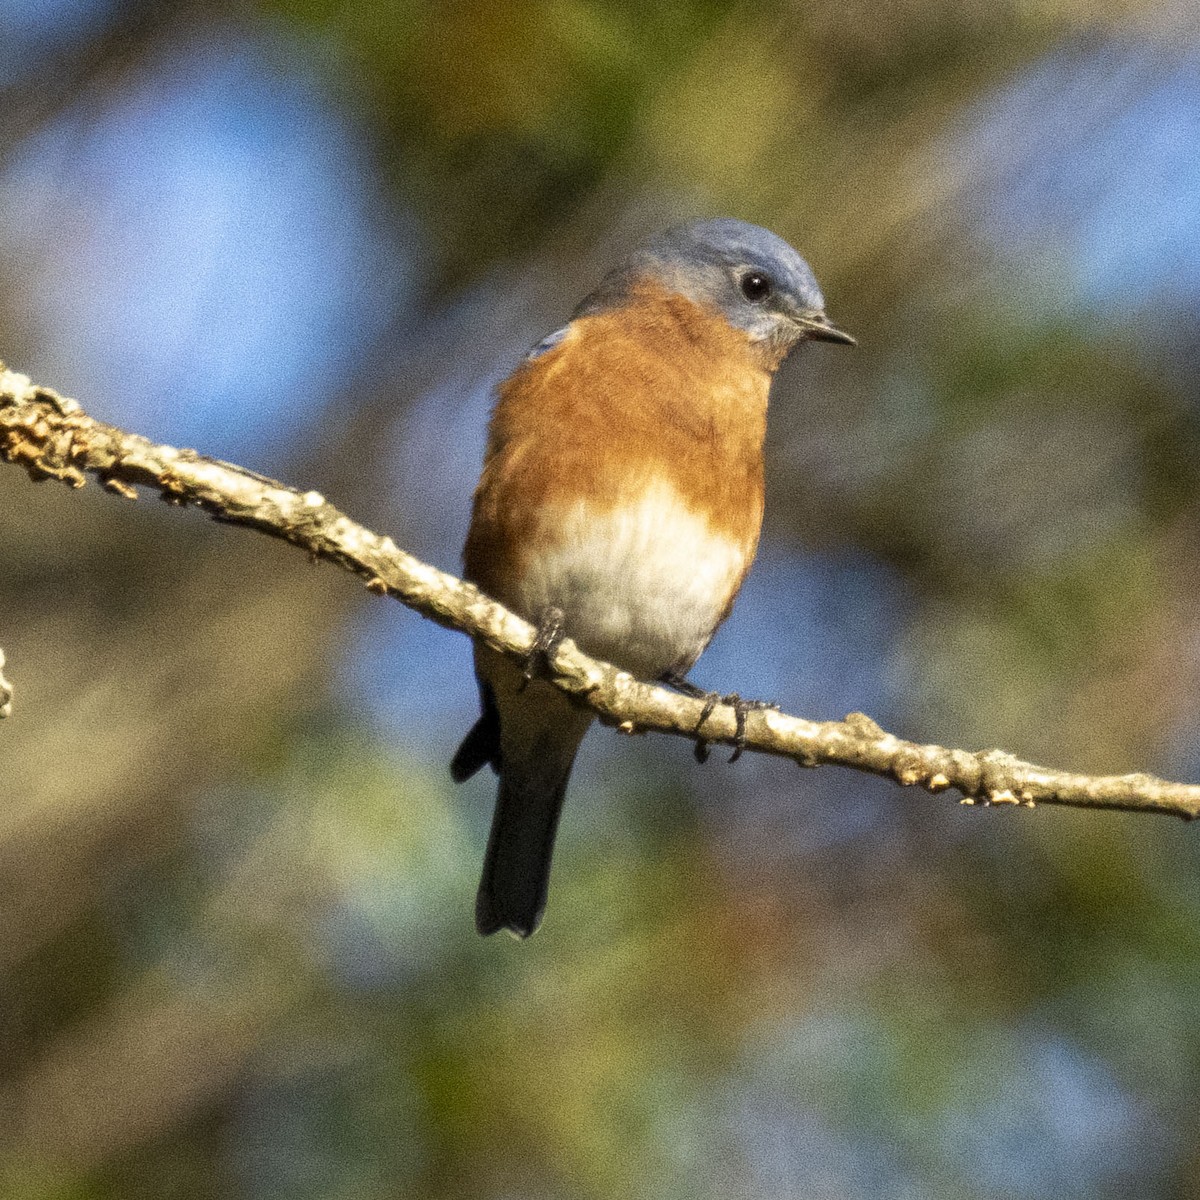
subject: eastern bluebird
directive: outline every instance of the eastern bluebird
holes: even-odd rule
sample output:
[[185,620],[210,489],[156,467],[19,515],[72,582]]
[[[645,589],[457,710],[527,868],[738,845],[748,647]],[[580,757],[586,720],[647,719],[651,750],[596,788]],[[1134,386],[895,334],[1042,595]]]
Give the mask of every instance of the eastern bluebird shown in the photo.
[[[568,324],[539,343],[499,388],[464,554],[465,576],[491,596],[538,626],[540,646],[567,635],[584,651],[645,679],[681,682],[727,614],[756,552],[763,510],[763,448],[770,378],[791,350],[808,339],[854,344],[826,316],[821,292],[808,265],[789,244],[763,228],[733,219],[714,219],[677,227],[650,239],[579,305]],[[476,927],[484,936],[504,927],[523,938],[535,932],[545,907],[553,844],[570,769],[593,715],[529,671],[477,642],[474,654],[483,712],[452,759],[451,774],[460,783],[488,763],[499,775],[498,794],[476,907]]]

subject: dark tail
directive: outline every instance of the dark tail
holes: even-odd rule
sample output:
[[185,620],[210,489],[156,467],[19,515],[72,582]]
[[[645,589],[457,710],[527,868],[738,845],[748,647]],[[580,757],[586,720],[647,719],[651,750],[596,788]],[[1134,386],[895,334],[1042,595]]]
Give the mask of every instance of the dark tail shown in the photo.
[[[476,926],[480,934],[489,935],[504,928],[525,939],[539,926],[546,903],[551,861],[560,812],[576,752],[594,716],[574,706],[570,699],[542,680],[524,684],[517,668],[495,655],[477,650],[483,715],[463,741],[451,765],[452,777],[462,782],[487,763],[501,776],[476,904]],[[501,680],[502,688],[484,678],[485,673]]]
[[476,904],[476,926],[480,934],[487,936],[505,927],[521,938],[529,937],[539,926],[546,904],[554,841],[574,754],[552,774],[544,761],[536,772],[503,769]]
[[498,772],[500,768],[500,722],[493,691],[486,683],[480,682],[481,716],[463,739],[450,764],[450,775],[456,783],[464,782],[485,765],[489,765]]

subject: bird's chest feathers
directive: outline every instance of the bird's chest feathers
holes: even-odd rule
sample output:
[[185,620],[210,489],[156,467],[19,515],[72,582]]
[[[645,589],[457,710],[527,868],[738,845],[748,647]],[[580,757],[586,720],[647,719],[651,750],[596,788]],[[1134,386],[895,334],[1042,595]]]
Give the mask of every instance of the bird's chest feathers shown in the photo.
[[645,289],[619,309],[580,318],[501,386],[465,558],[470,577],[491,594],[534,621],[549,606],[563,610],[568,634],[585,650],[646,678],[691,665],[725,615],[755,553],[762,514],[762,457],[769,375],[753,358],[744,334],[680,297]]
[[612,505],[581,499],[543,514],[538,553],[530,557],[522,588],[522,607],[533,614],[551,606],[564,610],[568,633],[587,651],[648,678],[675,667],[687,668],[700,653],[723,618],[753,556],[754,545],[713,528],[707,518],[690,507],[670,484],[655,480],[641,492]]

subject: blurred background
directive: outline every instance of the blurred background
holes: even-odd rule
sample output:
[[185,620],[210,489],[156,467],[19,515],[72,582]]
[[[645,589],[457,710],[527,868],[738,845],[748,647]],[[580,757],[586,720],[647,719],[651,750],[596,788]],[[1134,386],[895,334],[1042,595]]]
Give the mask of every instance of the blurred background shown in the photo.
[[[1009,751],[1063,768],[1200,776],[1200,8],[1186,0],[909,0],[829,4],[606,0],[341,0],[0,0],[0,357],[111,422],[312,488],[438,566],[457,569],[492,386],[638,238],[676,220],[726,213],[771,226],[808,256],[857,352],[813,345],[786,367],[774,391],[764,546],[738,605],[695,677],[823,719],[861,708],[904,737]],[[283,545],[162,506],[36,484],[0,468],[0,634],[18,707],[0,734],[0,1195],[18,1200],[273,1198],[919,1200],[1200,1196],[1200,834],[1150,816],[972,810],[859,775],[757,759],[696,765],[684,740],[591,734],[575,774],[545,927],[530,943],[475,937],[471,904],[492,804],[490,777],[453,789],[445,765],[476,707],[468,644]]]

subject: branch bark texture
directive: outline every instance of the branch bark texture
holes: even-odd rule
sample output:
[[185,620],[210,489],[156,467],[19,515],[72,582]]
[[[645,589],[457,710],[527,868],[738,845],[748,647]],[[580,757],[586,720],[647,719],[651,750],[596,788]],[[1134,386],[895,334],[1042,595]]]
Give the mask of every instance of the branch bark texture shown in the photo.
[[[469,584],[412,557],[391,541],[353,521],[315,491],[300,491],[241,467],[146,439],[92,419],[77,403],[0,366],[0,456],[40,480],[57,480],[77,489],[91,475],[119,496],[136,499],[140,488],[151,489],[171,504],[199,507],[220,521],[245,525],[294,544],[359,576],[372,593],[392,596],[424,616],[520,659],[529,655],[535,628]],[[1200,786],[1167,781],[1145,774],[1089,776],[1033,765],[997,749],[970,751],[901,740],[859,712],[838,721],[814,721],[768,709],[746,715],[745,749],[792,759],[803,768],[837,764],[935,792],[956,789],[965,804],[1031,806],[1039,803],[1165,813],[1188,819],[1200,816]],[[733,746],[737,734],[733,707],[719,703],[704,720],[705,702],[636,679],[612,665],[590,658],[568,640],[553,654],[548,678],[605,722],[628,734],[654,731]],[[0,716],[12,692],[0,675]]]
[[0,648],[0,720],[10,716],[12,711],[12,704],[13,690],[11,685],[3,675],[3,669],[5,665],[5,653]]

